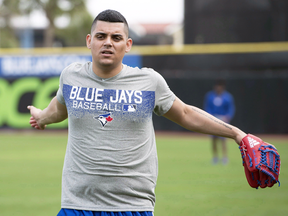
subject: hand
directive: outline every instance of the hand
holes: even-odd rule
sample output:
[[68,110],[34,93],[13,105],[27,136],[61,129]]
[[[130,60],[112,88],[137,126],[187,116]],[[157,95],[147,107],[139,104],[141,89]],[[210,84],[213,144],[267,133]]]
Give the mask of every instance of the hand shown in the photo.
[[27,106],[27,109],[31,110],[30,111],[31,116],[30,119],[29,124],[30,122],[31,127],[32,127],[39,130],[44,130],[46,127],[46,125],[41,124],[40,121],[40,112],[41,114],[42,110],[38,109],[33,106]]

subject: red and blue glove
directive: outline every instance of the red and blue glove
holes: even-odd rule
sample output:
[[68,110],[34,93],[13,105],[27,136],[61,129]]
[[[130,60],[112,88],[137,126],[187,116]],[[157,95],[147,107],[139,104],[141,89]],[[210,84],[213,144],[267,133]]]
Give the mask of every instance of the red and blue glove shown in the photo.
[[272,145],[263,141],[259,138],[253,135],[249,134],[243,138],[241,142],[239,147],[241,154],[246,178],[250,186],[254,188],[258,188],[259,186],[262,188],[268,187],[272,187],[276,183],[280,184],[279,178],[280,170],[280,156],[278,153],[276,148]]

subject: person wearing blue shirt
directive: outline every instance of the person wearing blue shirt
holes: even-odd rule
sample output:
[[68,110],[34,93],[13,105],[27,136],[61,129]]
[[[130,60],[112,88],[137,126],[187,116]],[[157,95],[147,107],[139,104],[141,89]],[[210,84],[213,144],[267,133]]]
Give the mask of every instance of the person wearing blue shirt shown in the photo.
[[[204,110],[214,116],[223,121],[227,123],[230,123],[235,113],[235,109],[234,100],[233,96],[227,91],[226,90],[225,85],[225,81],[223,80],[218,80],[216,82],[213,90],[208,92],[205,96],[204,106]],[[217,145],[218,141],[221,141],[222,145],[222,160],[223,164],[227,164],[228,162],[227,150],[226,139],[223,137],[215,136],[211,136],[212,141],[212,145],[213,163],[214,164],[218,163],[219,158]]]

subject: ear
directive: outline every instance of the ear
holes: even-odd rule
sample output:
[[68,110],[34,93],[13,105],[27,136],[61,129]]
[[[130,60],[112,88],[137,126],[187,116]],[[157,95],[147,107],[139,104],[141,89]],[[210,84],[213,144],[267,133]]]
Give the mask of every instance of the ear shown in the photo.
[[131,50],[133,42],[131,38],[128,38],[127,42],[126,40],[126,47],[125,52],[127,53]]
[[89,33],[86,37],[86,45],[88,49],[91,49],[91,36]]

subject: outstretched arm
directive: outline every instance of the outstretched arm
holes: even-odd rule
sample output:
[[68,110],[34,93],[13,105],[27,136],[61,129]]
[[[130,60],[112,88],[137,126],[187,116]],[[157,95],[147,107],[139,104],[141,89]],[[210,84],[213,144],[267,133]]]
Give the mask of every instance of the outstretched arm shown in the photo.
[[204,111],[196,107],[188,105],[184,103],[178,98],[176,98],[172,106],[168,112],[164,114],[164,118],[165,117],[185,128],[189,130],[201,133],[214,135],[226,137],[231,138],[235,140],[238,145],[241,141],[246,135],[243,131],[216,118]]
[[64,120],[68,117],[67,112],[66,106],[59,103],[56,97],[54,97],[51,101],[47,108],[43,110],[37,108],[33,106],[26,107],[30,110],[31,116],[29,123],[30,123],[31,127],[33,127],[40,130],[44,130],[46,126],[48,124],[60,122]]

